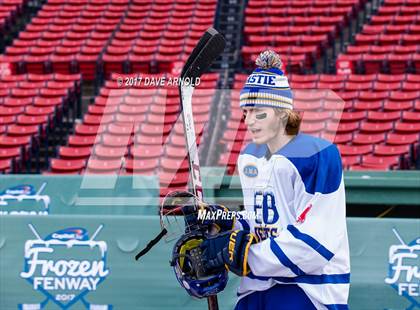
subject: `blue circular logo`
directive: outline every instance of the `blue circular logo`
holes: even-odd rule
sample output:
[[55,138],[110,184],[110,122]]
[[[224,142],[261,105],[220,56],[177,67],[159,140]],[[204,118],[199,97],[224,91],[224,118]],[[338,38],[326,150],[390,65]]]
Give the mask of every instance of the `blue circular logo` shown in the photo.
[[258,170],[256,166],[252,165],[248,165],[244,167],[243,171],[246,176],[251,177],[257,177],[258,175]]

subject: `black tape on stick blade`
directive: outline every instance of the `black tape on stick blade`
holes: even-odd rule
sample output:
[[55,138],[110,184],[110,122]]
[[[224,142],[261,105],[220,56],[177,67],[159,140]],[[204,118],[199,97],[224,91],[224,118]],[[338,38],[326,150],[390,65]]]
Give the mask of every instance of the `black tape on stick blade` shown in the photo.
[[194,82],[198,78],[207,70],[215,59],[221,54],[225,47],[226,43],[224,37],[213,28],[209,28],[206,32],[202,37],[197,45],[194,49],[187,61],[182,71],[181,76],[181,80],[187,79]]

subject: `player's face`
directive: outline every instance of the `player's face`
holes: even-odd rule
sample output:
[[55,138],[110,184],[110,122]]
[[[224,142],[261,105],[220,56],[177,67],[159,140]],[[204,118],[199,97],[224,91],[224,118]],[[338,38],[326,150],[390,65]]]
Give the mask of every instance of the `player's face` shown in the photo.
[[243,107],[243,112],[245,123],[251,135],[253,142],[257,144],[268,144],[269,146],[279,139],[284,133],[284,126],[282,120],[282,113],[275,113],[275,109],[268,107],[260,107],[256,108],[252,107]]

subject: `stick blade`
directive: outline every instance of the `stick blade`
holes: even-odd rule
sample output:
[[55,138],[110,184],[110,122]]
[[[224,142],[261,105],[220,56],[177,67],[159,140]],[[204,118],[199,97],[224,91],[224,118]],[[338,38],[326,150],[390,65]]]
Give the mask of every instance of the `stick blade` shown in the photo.
[[223,36],[214,28],[210,27],[204,34],[201,38],[189,57],[181,73],[181,78],[188,78],[193,81],[197,78],[201,76],[210,66],[213,61],[222,53],[225,47],[226,42]]

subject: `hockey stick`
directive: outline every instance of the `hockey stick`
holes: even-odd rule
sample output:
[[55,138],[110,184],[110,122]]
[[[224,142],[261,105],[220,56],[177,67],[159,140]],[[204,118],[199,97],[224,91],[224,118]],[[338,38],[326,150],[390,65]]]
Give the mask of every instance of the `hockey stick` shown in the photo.
[[[203,35],[192,52],[182,70],[181,75],[181,82],[179,86],[180,102],[184,128],[189,163],[189,167],[191,178],[191,186],[193,194],[200,202],[203,198],[203,193],[201,181],[200,168],[198,152],[195,136],[195,132],[192,108],[192,97],[195,87],[195,83],[210,66],[213,61],[221,54],[225,46],[225,38],[213,28],[209,28]],[[156,237],[147,244],[146,248],[136,255],[135,259],[137,260],[144,255],[168,233],[169,227],[164,223],[169,217],[165,216],[171,213],[176,214],[177,210],[173,209],[168,213],[163,212],[163,203],[160,211],[161,231]],[[217,295],[207,297],[209,310],[218,310]]]
[[188,154],[191,179],[191,185],[192,191],[199,199],[203,200],[203,193],[201,181],[199,158],[195,135],[195,130],[192,109],[192,97],[195,87],[194,82],[209,68],[211,64],[221,53],[225,46],[225,38],[213,28],[209,28],[204,34],[192,52],[181,72],[181,83],[179,89],[181,104],[181,111],[183,118],[184,129],[186,140],[186,145]]
[[[226,42],[222,35],[213,28],[209,28],[200,39],[198,43],[192,52],[181,72],[181,81],[179,88],[181,109],[183,118],[184,130],[189,163],[189,167],[191,179],[191,187],[193,194],[201,200],[203,199],[203,193],[200,169],[198,149],[197,147],[195,131],[192,108],[192,97],[195,87],[196,79],[200,77],[210,66],[213,61],[223,52]],[[217,294],[207,297],[209,310],[218,310]]]

